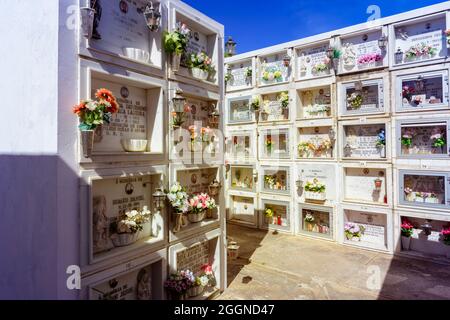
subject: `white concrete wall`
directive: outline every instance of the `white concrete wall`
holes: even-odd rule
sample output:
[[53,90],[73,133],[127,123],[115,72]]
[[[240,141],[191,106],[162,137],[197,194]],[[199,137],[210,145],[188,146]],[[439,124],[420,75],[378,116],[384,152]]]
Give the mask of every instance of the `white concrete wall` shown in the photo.
[[[74,297],[79,293],[68,291],[65,285],[67,264],[78,264],[79,249],[78,202],[78,170],[76,164],[76,119],[71,112],[71,107],[77,100],[77,56],[75,36],[76,29],[71,31],[65,27],[68,4],[76,4],[76,0],[48,1],[15,0],[0,0],[0,5],[9,9],[0,11],[0,36],[3,42],[0,64],[3,75],[0,80],[3,120],[0,129],[0,205],[0,250],[1,254],[0,273],[0,299],[49,299]],[[59,46],[63,51],[58,51]]]

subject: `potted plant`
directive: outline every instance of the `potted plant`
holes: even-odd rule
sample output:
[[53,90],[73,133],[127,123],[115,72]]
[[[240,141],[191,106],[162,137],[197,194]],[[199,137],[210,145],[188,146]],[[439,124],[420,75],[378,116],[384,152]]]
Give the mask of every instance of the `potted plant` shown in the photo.
[[443,229],[441,233],[443,237],[443,243],[445,246],[446,252],[446,256],[449,260],[450,258],[450,227],[447,227]]
[[313,231],[315,219],[313,215],[309,213],[307,214],[306,215],[304,219],[307,232],[311,232]]
[[410,247],[411,239],[414,233],[414,227],[409,221],[405,219],[402,223],[401,226],[401,237],[402,249],[406,251],[410,251]]
[[111,239],[115,247],[121,247],[128,246],[136,242],[139,238],[139,234],[143,229],[145,224],[150,222],[152,213],[148,209],[148,207],[143,207],[142,211],[134,210],[125,213],[121,220],[112,224],[111,229],[112,234]]
[[198,53],[192,53],[189,60],[188,65],[191,70],[192,74],[192,76],[198,79],[205,81],[209,78],[210,74],[215,71],[214,67],[212,65],[212,60],[205,52],[202,52]]
[[163,43],[166,53],[171,55],[171,67],[173,72],[178,72],[180,67],[181,57],[186,51],[187,46],[188,42],[188,36],[190,32],[189,28],[184,24],[178,23],[175,31],[171,32],[164,32],[163,37]]
[[185,189],[181,186],[179,182],[174,183],[167,194],[167,197],[172,208],[174,212],[177,216],[176,220],[176,224],[173,230],[174,234],[180,231],[182,227],[186,225],[184,219],[184,215],[190,210],[189,199],[188,195]]
[[385,149],[386,143],[386,138],[385,131],[386,130],[382,129],[378,132],[376,146],[380,153],[380,157],[383,158],[387,157],[386,156],[386,147]]
[[105,123],[108,124],[112,121],[112,115],[119,111],[119,105],[111,91],[103,88],[98,90],[95,95],[97,100],[84,100],[73,108],[73,112],[79,117],[80,126],[79,127],[81,134],[81,141],[84,158],[90,158],[92,154],[94,142],[94,130]]
[[171,275],[168,280],[164,282],[164,287],[169,291],[172,300],[186,300],[186,295],[188,291],[193,285],[193,281],[194,277],[192,272],[189,270],[183,270]]
[[309,200],[318,201],[325,201],[326,199],[326,185],[319,182],[320,181],[317,178],[313,179],[313,182],[307,182],[304,188],[305,192],[305,199]]
[[365,229],[364,227],[357,224],[351,222],[347,222],[344,227],[345,233],[347,240],[356,241],[361,241],[361,238],[364,233]]

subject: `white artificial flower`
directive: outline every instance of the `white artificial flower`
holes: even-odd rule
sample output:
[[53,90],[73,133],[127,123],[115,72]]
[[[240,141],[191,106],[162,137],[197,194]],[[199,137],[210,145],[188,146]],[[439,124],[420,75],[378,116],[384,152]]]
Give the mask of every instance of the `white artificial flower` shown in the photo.
[[89,101],[86,105],[87,109],[91,110],[89,111],[94,111],[97,107],[97,103],[93,101]]

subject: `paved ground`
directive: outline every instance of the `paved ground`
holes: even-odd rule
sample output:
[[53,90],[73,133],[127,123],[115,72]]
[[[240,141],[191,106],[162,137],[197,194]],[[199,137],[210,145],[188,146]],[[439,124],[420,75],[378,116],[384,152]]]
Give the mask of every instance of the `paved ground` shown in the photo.
[[367,300],[380,299],[450,299],[450,266],[440,265],[418,260],[403,258],[346,247],[323,241],[272,233],[230,225],[228,229],[228,235],[240,244],[240,258],[236,261],[230,262],[228,268],[228,277],[229,287],[219,299],[224,300],[247,300],[258,299],[289,300],[320,299],[344,300],[361,299]]

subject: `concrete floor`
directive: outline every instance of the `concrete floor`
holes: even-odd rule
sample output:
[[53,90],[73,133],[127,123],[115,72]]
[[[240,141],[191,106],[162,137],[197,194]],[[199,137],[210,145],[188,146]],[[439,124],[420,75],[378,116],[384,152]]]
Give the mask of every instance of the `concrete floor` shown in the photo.
[[409,300],[420,299],[450,299],[450,266],[435,264],[424,261],[399,257],[351,248],[324,241],[279,234],[275,235],[270,232],[229,225],[227,235],[240,244],[240,256],[239,260],[228,262],[228,278],[229,288],[220,296],[219,300],[348,300],[405,299]]

